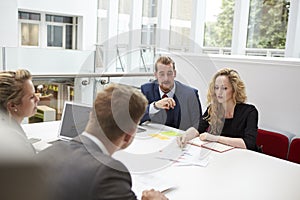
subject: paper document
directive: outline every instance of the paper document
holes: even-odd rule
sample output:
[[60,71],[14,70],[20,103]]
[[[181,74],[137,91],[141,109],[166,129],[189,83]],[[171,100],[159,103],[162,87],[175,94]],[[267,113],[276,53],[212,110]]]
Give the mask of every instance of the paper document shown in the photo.
[[183,153],[174,164],[174,166],[196,166],[205,167],[208,165],[209,157],[207,156],[203,156],[203,155],[199,149],[198,147],[192,145],[183,149]]
[[191,165],[204,167],[207,166],[208,162],[208,157],[203,157],[203,154],[201,154],[201,150],[197,147],[192,145],[189,145],[182,149],[178,147],[177,143],[173,142],[172,144],[167,147],[169,148],[162,149],[156,156],[157,159],[162,159],[172,161],[174,162],[173,165],[179,166],[187,165]]
[[138,199],[141,199],[142,193],[144,190],[148,190],[153,189],[157,190],[163,193],[165,193],[169,190],[176,189],[176,187],[177,187],[173,181],[169,180],[163,179],[163,175],[155,174],[141,174],[139,175],[132,175],[132,183],[133,181],[132,189],[135,193],[136,194]]

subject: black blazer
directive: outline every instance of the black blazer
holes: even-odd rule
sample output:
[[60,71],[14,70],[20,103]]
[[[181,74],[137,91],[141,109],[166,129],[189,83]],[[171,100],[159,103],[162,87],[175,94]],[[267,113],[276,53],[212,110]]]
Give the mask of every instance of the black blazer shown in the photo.
[[[253,105],[243,103],[239,103],[235,105],[234,114],[233,118],[229,119],[225,119],[224,125],[221,133],[219,134],[222,136],[230,137],[235,138],[242,138],[244,141],[247,148],[248,149],[254,150],[258,151],[256,144],[257,131],[258,127],[258,112],[255,106]],[[209,126],[209,124],[206,120],[202,119],[199,124],[198,130],[200,134],[201,133],[205,132]],[[208,115],[208,111],[207,109],[203,116],[203,118],[207,117]]]

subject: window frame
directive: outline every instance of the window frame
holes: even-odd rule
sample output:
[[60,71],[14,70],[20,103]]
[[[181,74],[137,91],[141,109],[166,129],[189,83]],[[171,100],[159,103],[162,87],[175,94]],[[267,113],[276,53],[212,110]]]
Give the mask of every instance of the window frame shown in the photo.
[[[46,46],[47,48],[56,49],[65,49],[65,48],[66,33],[65,33],[66,31],[66,27],[65,27],[66,25],[62,23],[52,22],[51,23],[47,22],[45,23],[46,25]],[[61,47],[57,46],[48,46],[48,34],[49,34],[48,30],[48,26],[55,26],[62,27],[62,45]]]
[[[40,48],[58,49],[73,50],[79,50],[78,47],[78,35],[79,17],[77,16],[72,16],[57,14],[49,13],[35,12],[19,10],[18,13],[22,12],[29,13],[39,14],[40,16],[40,21],[27,19],[20,19],[18,16],[19,40],[19,47]],[[23,23],[37,24],[39,25],[38,46],[24,45],[22,45],[22,30],[21,28]],[[53,46],[48,46],[48,28],[49,24],[51,26],[60,26],[63,28],[62,37],[62,45],[61,47]],[[58,22],[46,21],[46,15],[56,16],[61,17],[71,17],[72,19],[72,23]],[[71,43],[72,48],[66,48],[67,29],[66,27],[68,26],[72,26],[72,45]]]
[[[40,13],[24,11],[18,11],[18,24],[19,34],[18,32],[19,38],[19,46],[23,47],[34,48],[41,47],[41,36],[42,18],[42,14]],[[40,26],[37,28],[39,29],[38,34],[38,44],[37,46],[33,45],[23,45],[22,42],[22,24],[32,24]],[[21,19],[19,18],[19,14],[20,12],[36,14],[39,14],[40,16],[40,20],[26,19]]]

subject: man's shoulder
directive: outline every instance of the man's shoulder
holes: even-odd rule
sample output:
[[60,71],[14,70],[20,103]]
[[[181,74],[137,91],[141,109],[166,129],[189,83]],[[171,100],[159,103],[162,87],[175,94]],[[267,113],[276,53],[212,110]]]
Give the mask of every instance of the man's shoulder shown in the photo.
[[[68,141],[70,142],[62,141],[58,142],[54,144],[50,147],[40,152],[37,157],[39,161],[40,160],[51,159],[54,165],[59,164],[58,162],[64,161],[65,165],[68,162],[72,163],[77,162],[89,163],[90,168],[96,168],[100,167],[104,170],[110,168],[123,171],[128,171],[124,164],[110,156],[105,154],[98,148],[94,145],[88,144],[85,142],[82,143],[75,140]],[[68,161],[65,159],[68,158]]]
[[178,90],[186,91],[190,91],[197,92],[199,91],[195,88],[187,85],[178,81],[175,81],[176,87]]
[[152,82],[143,83],[145,84],[141,85],[141,89],[144,90],[150,90],[155,89],[153,88],[157,85],[157,81],[150,81]]
[[150,81],[146,83],[142,84],[141,88],[142,87],[146,87],[149,86],[147,87],[152,86],[159,83],[156,82],[158,81],[156,80],[152,80],[154,81]]

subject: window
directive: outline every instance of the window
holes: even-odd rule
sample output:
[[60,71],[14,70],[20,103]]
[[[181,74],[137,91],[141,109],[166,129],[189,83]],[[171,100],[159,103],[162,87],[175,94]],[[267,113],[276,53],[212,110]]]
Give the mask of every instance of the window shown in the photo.
[[[241,55],[270,56],[285,56],[286,51],[290,55],[299,55],[296,41],[299,30],[299,5],[298,1],[284,0],[170,0],[166,1],[150,0],[143,0],[133,3],[128,0],[109,1],[99,0],[99,8],[98,13],[99,21],[98,38],[100,38],[99,43],[103,42],[111,37],[115,37],[115,33],[110,33],[107,27],[112,26],[117,27],[119,35],[126,35],[122,33],[128,32],[130,37],[131,32],[128,20],[134,6],[142,6],[141,41],[129,40],[118,40],[118,42],[123,44],[132,43],[134,47],[139,42],[144,49],[156,48],[156,45],[162,45],[163,48],[169,47],[169,50],[181,50],[198,53],[211,54]],[[119,19],[116,23],[115,16],[107,16],[108,9],[113,9],[117,2],[119,3],[119,9],[118,11]],[[168,35],[162,42],[162,35],[161,31],[165,29]],[[291,45],[293,47],[286,47],[286,38]],[[137,28],[136,24],[132,27]],[[157,41],[162,44],[156,44]]]
[[248,26],[247,43],[247,48],[259,48],[280,49],[284,49],[285,47],[287,27],[288,21],[290,1],[282,0],[263,0],[265,1],[257,0],[250,0],[250,10]]
[[186,1],[180,0],[173,0],[172,3],[171,15],[170,34],[170,44],[171,46],[188,48],[190,44],[190,35],[191,25],[192,11],[193,1],[191,0],[184,0]]
[[233,20],[234,10],[234,0],[217,0],[213,1],[206,1],[207,6],[206,7],[205,27],[204,44],[205,47],[231,47],[232,35]]
[[129,42],[129,34],[124,34],[122,33],[126,33],[129,31],[130,17],[130,9],[132,5],[132,1],[130,0],[119,0],[119,4],[118,19],[118,43],[124,44],[128,44]]
[[143,13],[142,11],[143,17],[147,17],[151,18],[153,17],[157,17],[157,0],[143,0]]
[[36,13],[23,12],[19,12],[19,16],[21,33],[21,39],[20,39],[22,47],[23,46],[39,46],[39,41],[40,35],[39,37],[40,27],[40,22],[41,18],[40,14]]
[[156,24],[150,24],[148,25],[142,25],[142,34],[141,36],[142,44],[147,45],[155,45],[156,41],[155,42],[156,34]]
[[143,45],[154,45],[156,40],[156,36],[157,20],[157,0],[144,0],[143,3],[143,9],[142,16],[143,14],[141,32],[142,36],[141,39],[142,40],[141,43]]
[[76,49],[76,34],[77,18],[75,17],[68,17],[62,16],[50,15],[46,14],[47,35],[47,46],[50,47],[58,47],[66,49]]
[[146,72],[153,71],[153,64],[155,61],[156,50],[155,49],[156,40],[157,28],[157,8],[158,4],[157,0],[143,0],[142,16],[141,35],[141,46],[139,54],[140,60],[140,65],[139,71],[142,72]]
[[97,44],[99,44],[105,42],[108,38],[108,21],[107,14],[108,14],[107,10],[109,6],[109,1],[105,0],[100,0],[99,3],[98,13],[98,17],[97,28],[98,28],[97,33]]
[[[20,41],[21,46],[46,47],[51,47],[67,49],[77,49],[77,31],[78,17],[71,17],[65,16],[51,15],[43,13],[36,13],[19,11],[19,19]],[[41,41],[40,37],[41,38],[47,38],[47,41]]]

